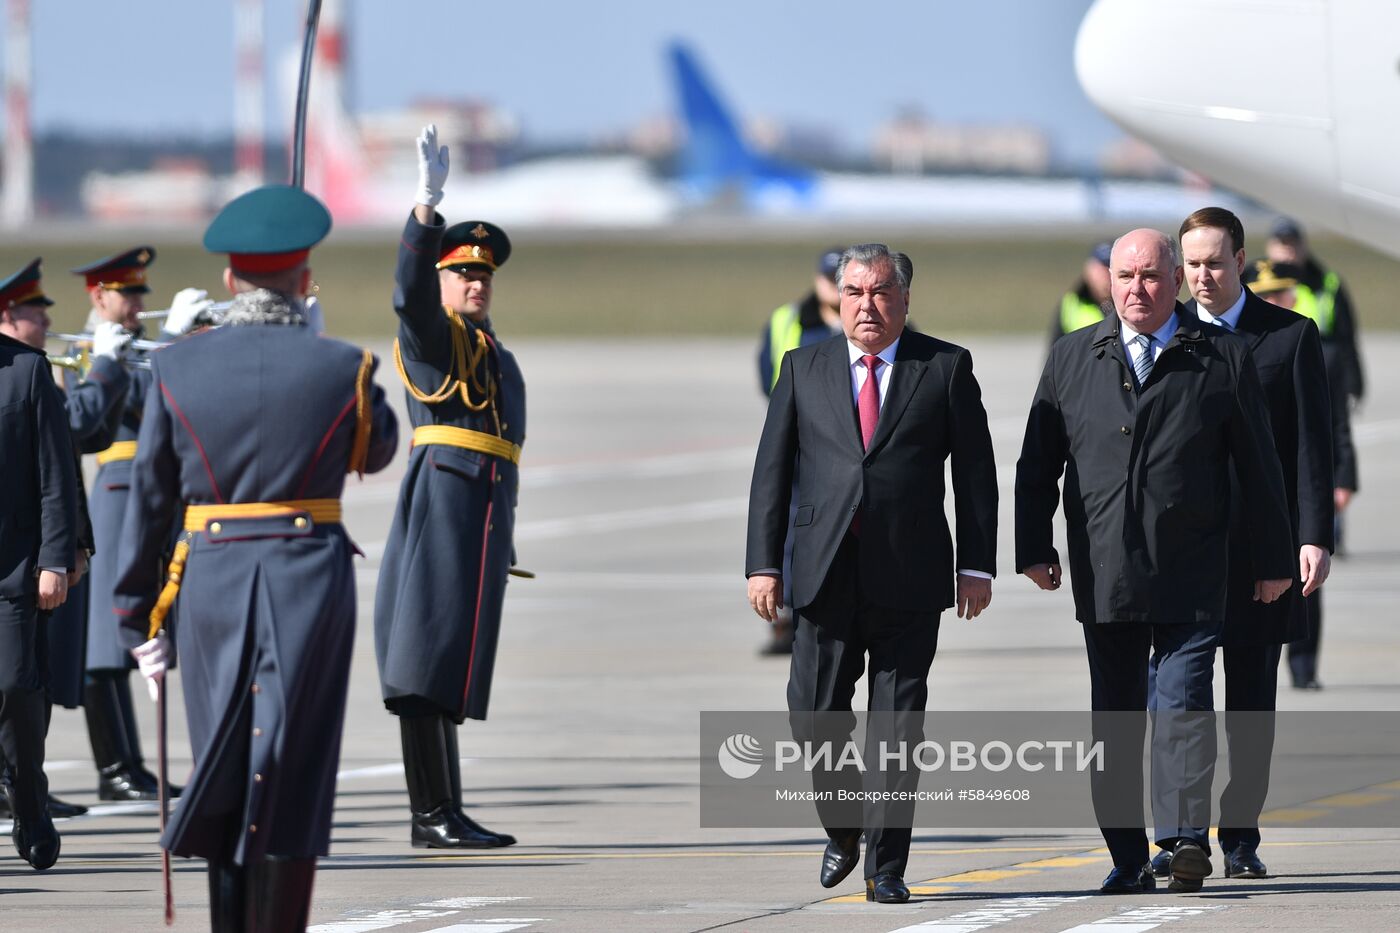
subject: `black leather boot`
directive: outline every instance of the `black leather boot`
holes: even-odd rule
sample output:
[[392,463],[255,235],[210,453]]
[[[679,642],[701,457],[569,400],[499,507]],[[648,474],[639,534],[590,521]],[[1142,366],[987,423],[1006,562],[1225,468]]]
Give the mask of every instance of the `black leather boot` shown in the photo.
[[123,712],[118,683],[126,681],[126,671],[105,671],[89,675],[84,691],[84,711],[95,762],[99,773],[98,798],[105,801],[152,801],[157,799],[157,789],[154,782],[148,782],[144,773],[132,771],[126,718]]
[[412,819],[411,828],[411,845],[416,848],[492,848],[501,846],[499,837],[472,829],[458,812],[458,803],[452,796],[452,783],[447,744],[439,715],[400,717],[401,737]]
[[512,835],[493,831],[485,828],[466,815],[461,805],[461,761],[458,743],[458,727],[451,717],[444,714],[441,720],[447,754],[447,759],[451,784],[451,800],[455,803],[458,814],[465,824],[473,830],[484,835],[495,836],[499,841],[500,846],[514,845],[518,840]]
[[309,914],[316,864],[316,858],[290,858],[279,856],[266,856],[250,868],[250,897],[246,920],[246,933],[304,933]]
[[17,854],[34,868],[41,871],[49,868],[57,861],[61,847],[61,841],[44,804],[34,807],[25,807],[18,799],[14,788],[6,785],[2,791],[13,817],[12,838]]
[[208,877],[210,904],[211,933],[245,933],[246,901],[245,869],[233,863],[231,859],[210,859],[208,866]]

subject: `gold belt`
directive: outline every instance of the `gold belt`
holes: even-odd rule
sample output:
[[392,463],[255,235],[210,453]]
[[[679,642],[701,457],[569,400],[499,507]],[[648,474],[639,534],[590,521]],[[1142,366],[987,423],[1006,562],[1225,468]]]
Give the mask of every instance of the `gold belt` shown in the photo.
[[413,431],[412,442],[414,446],[429,444],[445,445],[501,457],[516,465],[520,463],[521,447],[500,437],[482,432],[444,425],[423,425]]
[[[191,505],[185,507],[184,530],[192,532],[210,531],[217,534],[220,529],[218,525],[221,520],[228,520],[271,517],[304,513],[314,522],[322,524],[340,523],[342,514],[341,502],[337,499],[311,499],[273,502]],[[304,516],[299,516],[299,520],[305,521]]]
[[[308,520],[323,524],[340,523],[342,511],[340,501],[336,499],[312,499],[271,502],[195,505],[186,506],[183,529],[188,533],[208,531],[216,534],[221,531],[220,521],[286,515],[295,515],[294,524],[299,528],[305,528]],[[179,591],[189,550],[188,535],[177,543],[168,566],[166,582],[149,616],[148,638],[154,638],[159,633]]]
[[96,458],[97,464],[101,466],[113,462],[128,461],[133,460],[137,452],[137,442],[133,440],[115,442],[107,448],[97,453]]

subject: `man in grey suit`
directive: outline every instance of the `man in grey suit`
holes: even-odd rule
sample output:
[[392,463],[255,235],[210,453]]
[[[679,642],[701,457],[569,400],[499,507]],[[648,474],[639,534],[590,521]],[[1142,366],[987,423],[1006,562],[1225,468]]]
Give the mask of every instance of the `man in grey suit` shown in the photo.
[[[940,612],[956,603],[960,617],[974,618],[990,603],[995,563],[997,488],[991,441],[970,354],[961,347],[906,329],[912,262],[879,243],[846,249],[836,270],[843,334],[815,345],[793,349],[783,359],[758,450],[750,496],[746,569],[749,601],[758,615],[771,622],[783,602],[782,564],[794,470],[802,464],[793,532],[792,588],[796,628],[787,697],[796,732],[807,713],[850,712],[855,684],[869,663],[869,710],[920,714],[927,701],[927,676],[936,647]],[[878,826],[866,821],[866,899],[899,904],[910,896],[903,880],[912,830],[888,819]],[[830,840],[823,857],[820,883],[831,888],[847,876],[859,860],[861,827],[834,825],[819,807]],[[957,553],[944,514],[944,464],[950,457],[955,500]]]

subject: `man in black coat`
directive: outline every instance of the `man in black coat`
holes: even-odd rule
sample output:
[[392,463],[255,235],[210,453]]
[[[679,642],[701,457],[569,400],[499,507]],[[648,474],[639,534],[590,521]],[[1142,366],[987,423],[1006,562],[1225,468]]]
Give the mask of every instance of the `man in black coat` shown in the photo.
[[[1237,336],[1206,334],[1204,325],[1175,302],[1183,274],[1174,242],[1156,230],[1136,230],[1118,239],[1110,266],[1115,315],[1064,338],[1053,347],[1032,404],[1016,479],[1016,567],[1044,590],[1058,589],[1062,574],[1052,526],[1062,473],[1074,604],[1086,639],[1094,712],[1146,710],[1149,649],[1158,655],[1156,693],[1159,725],[1153,732],[1153,812],[1157,845],[1172,849],[1172,889],[1196,891],[1211,870],[1208,854],[1209,798],[1215,755],[1213,726],[1184,714],[1213,709],[1212,682],[1215,645],[1225,615],[1232,469],[1240,476],[1253,550],[1254,598],[1271,603],[1291,586],[1295,558],[1281,471],[1270,434],[1266,404],[1247,346]],[[1109,748],[1110,769],[1094,773],[1095,805],[1115,866],[1101,890],[1107,893],[1134,893],[1154,887],[1143,826],[1107,816],[1104,801],[1115,791],[1138,807],[1142,775],[1138,750],[1113,769],[1114,748]],[[1127,743],[1142,747],[1142,722]],[[1181,723],[1197,729],[1182,736]],[[1106,717],[1095,717],[1095,735]]]
[[[43,353],[10,336],[0,335],[0,485],[6,492],[0,499],[0,752],[12,771],[12,784],[4,788],[14,819],[13,838],[18,854],[38,870],[48,869],[57,859],[61,843],[47,810],[47,782],[43,769],[45,736],[47,664],[45,630],[38,616],[59,607],[67,597],[67,575],[77,569],[77,481],[63,403]],[[39,287],[38,261],[0,284],[0,306],[18,318],[42,313],[48,302]]]
[[[1333,536],[1331,405],[1320,337],[1313,321],[1265,301],[1240,283],[1245,261],[1243,225],[1232,212],[1212,206],[1195,212],[1184,221],[1179,233],[1187,284],[1194,299],[1185,306],[1207,323],[1239,335],[1248,343],[1264,392],[1274,444],[1282,469],[1297,564],[1292,587],[1282,598],[1267,604],[1253,599],[1252,529],[1243,506],[1245,493],[1237,481],[1232,488],[1228,593],[1222,645],[1230,780],[1221,796],[1218,836],[1227,877],[1263,878],[1268,871],[1256,854],[1260,839],[1258,820],[1266,796],[1273,745],[1272,716],[1276,706],[1277,674],[1282,644],[1307,636],[1310,618],[1320,613],[1319,597],[1313,595],[1328,577]],[[1164,877],[1169,856],[1165,852],[1153,861],[1155,875]]]
[[[797,729],[801,713],[851,710],[852,693],[869,657],[870,711],[923,711],[927,700],[927,676],[936,647],[940,611],[957,604],[959,617],[974,618],[990,603],[995,561],[997,490],[991,441],[970,354],[964,348],[906,329],[912,263],[879,243],[846,249],[837,272],[844,335],[788,352],[782,360],[757,455],[750,495],[746,568],[749,601],[759,616],[771,622],[784,601],[781,574],[794,470],[800,459],[802,472],[793,533],[792,588],[796,625],[787,700]],[[912,831],[888,823],[865,829],[867,900],[899,903],[909,898],[903,879]],[[830,888],[847,876],[859,859],[861,828],[832,825],[823,818],[830,841],[824,854],[820,883]],[[956,555],[944,513],[944,463],[951,457],[956,516]]]

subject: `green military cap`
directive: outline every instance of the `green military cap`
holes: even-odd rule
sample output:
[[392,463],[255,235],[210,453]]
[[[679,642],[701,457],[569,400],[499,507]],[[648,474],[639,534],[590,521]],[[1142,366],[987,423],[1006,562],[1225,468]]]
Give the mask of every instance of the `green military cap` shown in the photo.
[[445,231],[439,249],[438,269],[450,269],[467,266],[483,266],[493,271],[506,262],[511,252],[511,244],[504,231],[496,225],[483,221],[472,220],[454,225]]
[[99,287],[105,290],[144,294],[151,292],[147,282],[146,269],[156,256],[154,248],[149,246],[140,246],[70,270],[74,274],[84,276],[88,287]]
[[213,220],[204,235],[203,243],[208,252],[229,254],[231,267],[238,271],[250,273],[272,273],[292,268],[305,261],[311,248],[325,238],[332,226],[331,214],[320,201],[300,188],[284,185],[267,185],[247,192],[226,205]]
[[6,307],[32,304],[53,305],[53,301],[43,294],[41,282],[41,259],[36,258],[19,271],[14,273],[0,283],[0,307]]

